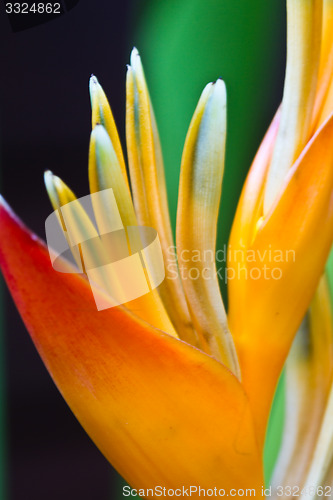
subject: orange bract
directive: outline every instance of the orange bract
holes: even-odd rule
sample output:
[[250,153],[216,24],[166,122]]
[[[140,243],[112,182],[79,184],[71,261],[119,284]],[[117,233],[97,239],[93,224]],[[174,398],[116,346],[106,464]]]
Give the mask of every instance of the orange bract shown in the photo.
[[28,232],[3,203],[0,208],[0,233],[1,238],[0,263],[6,280],[24,321],[43,360],[59,389],[80,422],[106,457],[134,488],[151,488],[158,485],[172,488],[199,484],[202,488],[255,488],[259,497],[262,481],[262,467],[247,399],[239,382],[222,364],[198,350],[144,323],[121,306],[97,312],[88,282],[76,274],[58,274],[52,269],[48,253],[44,245]]

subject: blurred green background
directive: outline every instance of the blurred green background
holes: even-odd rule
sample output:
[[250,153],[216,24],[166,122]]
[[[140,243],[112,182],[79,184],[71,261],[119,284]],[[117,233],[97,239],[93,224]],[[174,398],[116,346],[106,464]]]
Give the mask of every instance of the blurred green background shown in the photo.
[[[141,53],[161,136],[172,221],[175,227],[180,160],[186,133],[199,96],[206,83],[220,77],[226,82],[228,99],[228,119],[226,164],[219,224],[218,248],[222,248],[227,242],[237,203],[244,180],[258,146],[281,100],[284,79],[286,30],[285,25],[285,2],[278,0],[190,0],[141,1],[133,19],[135,41]],[[265,452],[265,474],[267,483],[271,474],[280,441],[283,417],[283,383],[281,383],[273,406]],[[226,300],[224,284],[220,284]]]

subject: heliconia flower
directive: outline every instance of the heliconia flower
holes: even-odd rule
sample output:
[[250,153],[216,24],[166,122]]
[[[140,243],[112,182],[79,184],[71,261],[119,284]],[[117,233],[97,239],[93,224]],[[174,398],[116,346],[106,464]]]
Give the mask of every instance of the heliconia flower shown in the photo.
[[[251,490],[251,496],[264,497],[262,455],[267,421],[275,387],[298,327],[307,313],[287,363],[287,430],[289,438],[284,440],[274,476],[276,491],[295,478],[301,487],[330,482],[333,458],[325,437],[333,435],[329,417],[332,407],[332,380],[333,368],[331,306],[326,278],[320,281],[333,238],[333,118],[326,116],[331,84],[326,72],[332,73],[333,58],[328,40],[332,19],[330,2],[288,0],[288,62],[283,102],[254,160],[239,203],[231,235],[228,268],[229,311],[227,315],[218,284],[215,260],[188,259],[189,252],[215,256],[217,223],[223,178],[226,129],[226,90],[222,79],[207,85],[201,95],[186,138],[182,160],[176,230],[178,263],[170,257],[170,249],[175,249],[168,209],[162,154],[156,123],[138,50],[133,50],[127,74],[126,135],[130,182],[118,134],[109,104],[96,76],[91,78],[92,129],[89,154],[89,180],[91,194],[113,191],[123,227],[148,226],[157,229],[167,274],[162,286],[121,305],[115,305],[112,290],[123,287],[106,268],[101,273],[93,294],[109,301],[111,307],[98,311],[87,276],[86,258],[98,270],[117,250],[100,237],[113,218],[111,198],[103,197],[93,203],[94,223],[64,181],[47,171],[44,183],[67,239],[67,225],[87,246],[73,250],[73,258],[83,272],[62,258],[63,274],[53,270],[47,247],[18,220],[4,200],[0,201],[0,266],[17,307],[46,366],[69,406],[103,454],[125,479],[145,497],[148,487],[222,489],[227,496],[250,496],[236,492]],[[274,255],[280,275],[265,275]],[[265,274],[252,275],[259,261]],[[61,215],[65,207],[68,218]]]
[[[204,488],[251,488],[260,496],[263,477],[261,451],[258,446],[248,400],[239,380],[225,365],[229,366],[239,374],[237,360],[230,333],[225,338],[224,331],[206,334],[206,318],[200,320],[198,304],[193,312],[186,300],[180,280],[167,280],[159,295],[155,290],[126,304],[101,311],[97,310],[88,281],[83,275],[54,272],[46,246],[29,232],[2,200],[0,211],[1,244],[0,255],[1,267],[14,299],[36,346],[55,382],[77,418],[106,457],[134,488],[151,488],[158,485],[170,488],[196,486]],[[174,247],[168,214],[164,212],[163,195],[157,196],[164,185],[160,149],[157,132],[139,55],[134,48],[127,79],[127,142],[130,149],[129,162],[132,184],[139,188],[134,209],[114,122],[104,94],[96,78],[92,77],[90,87],[93,112],[93,129],[90,142],[89,177],[91,193],[112,187],[124,227],[142,224],[158,227],[163,253]],[[225,114],[226,94],[223,82],[219,80],[206,87],[201,97],[188,134],[189,145],[184,152],[184,169],[188,167],[195,148],[199,149],[202,163],[193,165],[199,176],[203,166],[219,174],[219,180],[215,188],[217,198],[221,187],[224,156]],[[45,182],[54,209],[75,201],[75,194],[57,177],[46,171]],[[71,229],[85,239],[98,237],[97,230],[83,208],[75,204],[70,213]],[[104,247],[97,243],[95,247],[88,247],[89,258],[97,268],[103,260]],[[111,215],[104,206],[94,206],[96,222],[99,230]],[[204,219],[217,210],[220,199],[211,201],[200,201]],[[205,341],[217,360],[196,348]],[[201,310],[210,299],[208,290],[204,294]],[[211,310],[219,308],[226,319],[224,308],[221,300]],[[192,218],[192,207],[187,212]],[[62,263],[70,270],[71,264]]]

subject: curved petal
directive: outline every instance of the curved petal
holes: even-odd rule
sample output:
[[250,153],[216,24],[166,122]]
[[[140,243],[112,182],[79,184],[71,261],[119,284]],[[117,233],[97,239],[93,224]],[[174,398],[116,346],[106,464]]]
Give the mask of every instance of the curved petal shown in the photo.
[[[230,282],[230,297],[229,324],[235,340],[240,360],[244,386],[250,399],[257,424],[263,436],[275,387],[294,336],[314,293],[325,264],[333,240],[333,117],[331,117],[316,134],[288,175],[282,192],[259,227],[245,257],[246,262],[234,283]],[[238,285],[243,293],[237,296]],[[237,271],[237,261],[232,264]]]
[[256,155],[245,182],[237,208],[233,223],[229,241],[228,264],[228,302],[229,306],[228,317],[237,314],[238,329],[246,329],[246,317],[239,313],[238,303],[242,303],[245,299],[247,281],[235,278],[241,278],[242,269],[246,270],[246,262],[242,260],[237,260],[236,255],[243,255],[252,242],[256,230],[257,224],[260,219],[263,209],[263,199],[266,179],[269,165],[278,131],[280,115],[279,109],[266,134]]
[[269,164],[272,157],[275,141],[277,136],[281,112],[281,108],[279,108],[262,142],[247,176],[238,204],[233,224],[229,242],[232,249],[236,249],[240,247],[247,247],[251,244],[258,220],[262,214],[263,208],[263,197]]
[[0,265],[21,315],[42,358],[53,378],[75,415],[105,456],[134,488],[151,488],[158,485],[173,488],[199,485],[204,488],[255,488],[261,498],[262,467],[260,454],[257,447],[247,399],[238,380],[220,363],[191,346],[145,324],[121,306],[97,312],[87,282],[78,275],[57,273],[52,269],[46,248],[35,236],[28,232],[2,202],[0,206]]
[[158,290],[166,310],[180,337],[193,345],[198,345],[198,336],[194,330],[180,279],[178,273],[178,267],[172,258],[174,253],[174,242],[170,220],[161,146],[156,121],[145,78],[140,56],[135,47],[131,54],[131,64],[128,68],[126,82],[126,137],[129,166],[134,205],[139,224],[150,226],[158,230],[163,255],[166,263],[166,278]]
[[333,86],[331,82],[332,78],[331,77],[333,69],[333,42],[332,38],[333,20],[333,0],[323,0],[323,16],[322,37],[320,53],[320,61],[318,81],[318,85],[316,93],[316,97],[312,119],[312,131],[314,132],[328,117],[332,109],[332,96]]
[[92,128],[93,130],[98,123],[104,126],[109,136],[123,176],[124,181],[128,190],[130,192],[125,161],[118,132],[110,106],[106,96],[96,76],[92,75],[90,79],[89,85],[92,113]]
[[[200,344],[204,351],[212,355],[227,366],[241,379],[238,360],[232,337],[229,330],[226,313],[219,286],[215,261],[216,243],[218,213],[220,204],[224,166],[226,131],[226,91],[224,82],[220,79],[207,85],[202,92],[187,134],[182,158],[177,213],[177,223],[176,228],[178,261],[183,285],[193,323],[200,339]],[[196,259],[189,257],[193,251],[201,257]]]
[[265,190],[264,209],[265,214],[269,211],[283,184],[286,174],[301,153],[310,137],[310,130],[313,107],[315,101],[320,55],[322,23],[323,0],[287,0],[287,62],[282,104],[281,120],[267,179]]

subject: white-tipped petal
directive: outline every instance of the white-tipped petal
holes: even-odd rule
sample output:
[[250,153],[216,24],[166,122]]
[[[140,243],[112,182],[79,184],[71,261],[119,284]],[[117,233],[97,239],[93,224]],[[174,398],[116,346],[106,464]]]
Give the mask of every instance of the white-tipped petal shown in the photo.
[[[182,160],[177,215],[177,246],[179,266],[182,270],[182,281],[192,319],[204,350],[219,359],[240,378],[240,372],[237,356],[228,325],[227,318],[218,283],[215,259],[217,222],[220,202],[224,165],[226,130],[226,90],[223,80],[218,80],[214,83],[208,84],[203,91],[191,122],[186,139]],[[200,258],[189,258],[194,250]]]

